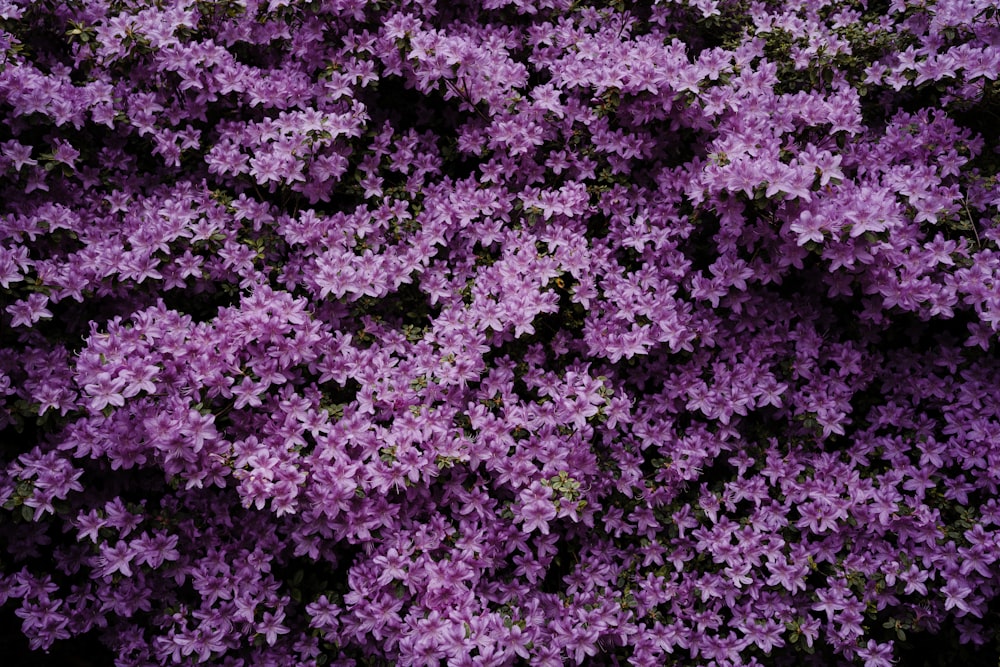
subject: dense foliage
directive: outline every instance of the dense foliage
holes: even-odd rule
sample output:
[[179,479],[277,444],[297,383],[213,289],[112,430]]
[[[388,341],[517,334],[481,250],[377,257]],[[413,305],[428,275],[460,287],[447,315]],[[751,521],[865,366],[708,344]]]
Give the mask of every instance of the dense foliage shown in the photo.
[[998,169],[1000,15],[993,0],[664,0],[653,2],[542,0],[0,0],[0,600],[37,651],[78,636],[98,636],[119,665],[704,665],[849,664],[884,667],[928,636],[957,651],[998,642],[1000,562],[1000,191]]

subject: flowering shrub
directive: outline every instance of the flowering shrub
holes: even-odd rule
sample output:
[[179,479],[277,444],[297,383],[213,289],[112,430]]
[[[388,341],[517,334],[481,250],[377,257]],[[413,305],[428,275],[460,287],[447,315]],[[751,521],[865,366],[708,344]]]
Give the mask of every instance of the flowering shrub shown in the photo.
[[115,654],[115,665],[630,665],[890,664],[915,638],[940,635],[974,647],[997,642],[1000,559],[1000,361],[1000,197],[996,129],[1000,105],[1000,14],[991,0],[666,0],[651,2],[360,0],[0,0],[0,596],[34,649],[94,634]]

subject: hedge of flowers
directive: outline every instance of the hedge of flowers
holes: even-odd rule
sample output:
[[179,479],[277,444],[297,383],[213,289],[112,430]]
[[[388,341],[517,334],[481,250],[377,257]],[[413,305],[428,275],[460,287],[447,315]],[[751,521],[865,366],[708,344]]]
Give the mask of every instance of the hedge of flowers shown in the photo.
[[147,665],[859,665],[885,667],[919,636],[988,648],[1000,629],[1000,362],[1000,154],[1000,13],[992,0],[446,0],[0,0],[0,601],[37,651],[73,637],[98,636],[121,667]]

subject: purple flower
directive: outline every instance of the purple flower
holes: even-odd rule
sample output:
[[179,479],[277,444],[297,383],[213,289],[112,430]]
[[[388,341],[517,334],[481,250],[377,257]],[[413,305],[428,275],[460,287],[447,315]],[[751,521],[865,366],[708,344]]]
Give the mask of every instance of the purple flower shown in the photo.
[[261,621],[256,624],[255,629],[257,633],[263,635],[267,644],[273,646],[276,642],[279,635],[283,635],[289,633],[290,629],[281,623],[285,617],[284,610],[280,610],[275,613],[269,612],[264,612]]
[[100,412],[108,406],[120,407],[125,405],[125,398],[122,390],[126,387],[127,379],[120,377],[113,377],[110,373],[101,371],[97,374],[93,381],[84,385],[84,390],[90,397],[90,408],[95,412]]
[[110,547],[108,542],[100,544],[100,555],[97,560],[101,567],[100,574],[103,576],[108,577],[116,572],[120,572],[124,577],[132,577],[132,571],[130,565],[135,555],[132,545],[128,541],[120,540]]
[[139,565],[146,564],[151,568],[157,568],[166,561],[177,561],[180,557],[180,553],[177,549],[179,539],[177,535],[168,535],[161,531],[157,531],[151,536],[144,532],[139,537],[132,540],[130,544],[131,548],[135,554],[134,562]]
[[972,594],[973,590],[970,583],[964,579],[954,578],[950,578],[944,586],[941,591],[945,598],[944,607],[949,610],[956,609],[957,615],[961,616],[973,611],[969,604],[969,599]]
[[864,662],[864,667],[891,667],[897,663],[893,658],[893,647],[892,643],[880,644],[873,640],[869,640],[864,647],[857,650],[858,655]]
[[98,540],[99,534],[99,530],[107,524],[107,521],[99,515],[98,511],[93,509],[86,513],[81,512],[77,519],[78,541],[86,538],[95,544]]
[[44,318],[51,318],[54,314],[45,307],[49,301],[49,297],[43,294],[34,293],[28,296],[27,300],[20,300],[11,305],[6,307],[6,311],[12,315],[11,324],[12,327],[20,327],[18,326],[30,327],[38,321]]
[[531,532],[537,529],[544,535],[550,534],[548,522],[554,519],[557,513],[552,500],[552,489],[535,480],[528,488],[522,489],[519,495],[520,505],[518,511],[523,522],[522,531]]

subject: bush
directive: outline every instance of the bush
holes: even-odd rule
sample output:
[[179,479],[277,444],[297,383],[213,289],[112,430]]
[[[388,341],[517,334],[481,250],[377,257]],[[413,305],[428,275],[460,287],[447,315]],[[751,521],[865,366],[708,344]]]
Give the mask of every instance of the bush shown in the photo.
[[99,639],[117,665],[563,665],[891,664],[897,659],[997,657],[1000,451],[998,100],[1000,17],[987,0],[770,2],[707,0],[657,2],[296,0],[7,0],[0,7],[0,433],[0,604],[34,651],[64,651]]

